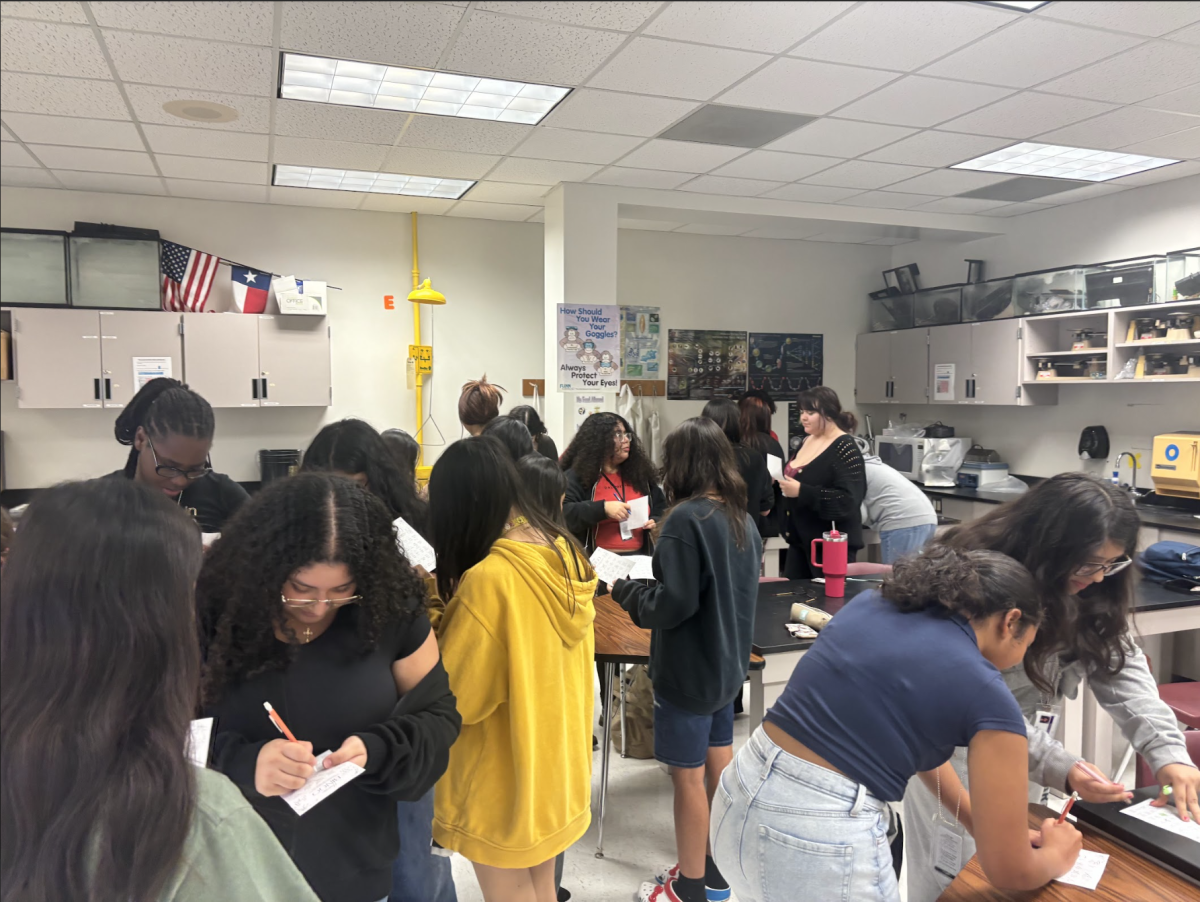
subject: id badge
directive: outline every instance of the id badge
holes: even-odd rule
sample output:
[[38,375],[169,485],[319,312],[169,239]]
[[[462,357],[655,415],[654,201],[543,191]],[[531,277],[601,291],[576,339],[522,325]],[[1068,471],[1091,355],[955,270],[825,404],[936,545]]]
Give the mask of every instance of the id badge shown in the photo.
[[619,526],[620,535],[623,540],[628,541],[632,538],[632,529],[629,525],[628,521],[620,521]]
[[963,867],[962,856],[962,849],[963,839],[956,827],[939,820],[936,826],[935,837],[934,864],[936,870],[942,874],[951,878],[956,877]]
[[1062,710],[1061,706],[1056,705],[1039,707],[1035,712],[1034,719],[1034,728],[1043,732],[1047,735],[1053,737],[1055,733]]

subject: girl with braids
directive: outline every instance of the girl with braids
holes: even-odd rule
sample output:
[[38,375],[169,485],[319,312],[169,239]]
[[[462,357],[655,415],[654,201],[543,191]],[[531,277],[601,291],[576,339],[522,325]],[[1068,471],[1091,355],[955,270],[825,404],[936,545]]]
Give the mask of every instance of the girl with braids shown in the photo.
[[[899,902],[901,897],[887,841],[888,802],[898,801],[914,774],[931,804],[930,829],[952,836],[960,823],[978,839],[980,864],[992,884],[1003,889],[1032,890],[1069,871],[1081,848],[1081,835],[1071,824],[1045,820],[1038,836],[1027,828],[1026,723],[1000,672],[1019,663],[1037,639],[1044,614],[1034,577],[1021,564],[999,553],[932,547],[919,556],[902,558],[880,590],[860,594],[839,610],[794,669],[785,690],[721,778],[714,803],[712,849],[741,902],[782,898],[845,899]],[[968,800],[949,760],[956,746],[968,746],[974,800]]]
[[262,820],[225,776],[189,763],[184,752],[198,691],[200,663],[196,642],[193,588],[202,553],[195,524],[170,501],[125,480],[60,484],[41,493],[22,520],[4,576],[0,610],[0,899],[4,902],[196,902],[316,902],[315,896]]
[[467,433],[473,436],[479,435],[485,426],[499,415],[499,410],[502,403],[501,392],[505,390],[500,386],[489,383],[485,374],[478,380],[470,381],[463,385],[458,404],[458,411],[460,422]]
[[[1033,722],[1038,711],[1055,711],[1065,696],[1075,697],[1084,678],[1100,705],[1151,768],[1159,785],[1172,789],[1153,804],[1171,806],[1183,820],[1200,820],[1200,771],[1192,763],[1174,715],[1160,698],[1145,656],[1130,636],[1137,579],[1131,561],[1138,548],[1139,518],[1127,493],[1083,473],[1064,473],[1044,481],[985,516],[952,530],[939,540],[961,551],[987,550],[1006,554],[1027,566],[1045,600],[1045,619],[1026,655],[1003,672],[1004,679],[1028,721]],[[947,863],[936,853],[931,804],[911,786],[904,799],[908,891],[911,902],[933,902],[976,851],[972,836],[964,836],[959,861]],[[1028,778],[1036,793],[1042,786],[1079,794],[1088,802],[1113,802],[1129,797],[1123,785],[1095,778],[1107,772],[1109,766],[1083,763],[1041,728],[1029,727]],[[950,762],[976,795],[975,775],[961,746]]]
[[[568,526],[578,541],[590,551],[597,547],[624,554],[644,553],[648,551],[651,531],[665,508],[664,495],[657,484],[655,471],[639,440],[622,416],[610,413],[596,413],[587,418],[562,456],[561,465],[567,476],[568,486],[563,511]],[[627,539],[622,532],[621,522],[628,519],[631,501],[646,496],[650,499],[650,522],[643,528],[632,530]]]
[[[349,479],[324,473],[305,473],[268,485],[239,512],[206,557],[196,585],[204,656],[203,699],[207,715],[217,717],[212,766],[231,778],[274,832],[323,902],[373,902],[388,895],[399,845],[395,802],[420,800],[442,773],[461,724],[423,605],[424,585],[398,551],[390,513],[383,503]],[[366,771],[300,817],[278,796],[302,786],[318,767],[333,767],[350,760]],[[272,704],[300,741],[282,740],[263,710],[264,701]],[[333,752],[321,763],[313,755],[328,749]]]
[[177,380],[160,377],[146,383],[116,418],[115,435],[118,442],[131,447],[124,469],[110,474],[110,478],[132,479],[165,494],[192,515],[204,533],[219,533],[226,522],[248,498],[247,492],[231,478],[213,470],[210,456],[215,428],[213,410],[205,399]]

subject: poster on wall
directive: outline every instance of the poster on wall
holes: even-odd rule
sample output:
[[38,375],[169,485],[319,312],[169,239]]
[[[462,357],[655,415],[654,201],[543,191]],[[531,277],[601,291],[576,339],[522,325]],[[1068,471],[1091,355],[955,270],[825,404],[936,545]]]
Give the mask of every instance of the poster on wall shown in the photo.
[[682,330],[670,329],[669,333],[668,398],[674,400],[736,399],[746,390],[747,368],[747,332],[712,330]]
[[660,307],[621,306],[621,379],[659,380],[661,350]]
[[134,393],[138,392],[145,384],[154,379],[163,377],[168,378],[173,378],[173,370],[172,357],[138,357],[132,357]]
[[954,389],[956,364],[934,364],[934,401],[955,401]]
[[597,392],[616,391],[619,386],[620,335],[620,310],[616,305],[586,306],[560,304],[557,309],[558,331],[558,388],[563,391],[582,390]]
[[749,369],[748,382],[750,388],[768,391],[777,401],[822,384],[823,372],[823,334],[772,333],[749,333]]
[[572,438],[588,417],[596,413],[600,413],[611,409],[613,404],[612,396],[601,394],[575,394],[573,398],[572,415]]

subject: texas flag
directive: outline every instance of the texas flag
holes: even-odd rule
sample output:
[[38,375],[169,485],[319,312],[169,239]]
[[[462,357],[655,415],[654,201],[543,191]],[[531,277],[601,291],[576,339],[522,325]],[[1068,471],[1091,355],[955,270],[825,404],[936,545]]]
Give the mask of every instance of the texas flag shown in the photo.
[[235,305],[239,312],[251,314],[262,314],[266,309],[272,274],[253,270],[247,267],[231,266],[232,292]]

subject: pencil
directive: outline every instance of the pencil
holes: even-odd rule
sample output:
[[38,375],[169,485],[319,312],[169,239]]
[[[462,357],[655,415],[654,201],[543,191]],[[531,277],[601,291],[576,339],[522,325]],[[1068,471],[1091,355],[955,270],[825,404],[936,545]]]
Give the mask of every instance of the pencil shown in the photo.
[[263,705],[267,712],[269,717],[278,730],[286,736],[289,741],[296,742],[298,741],[279,715],[273,708],[269,702],[264,702]]
[[1075,801],[1079,798],[1079,794],[1077,792],[1073,792],[1057,820],[1057,824],[1063,824]]

